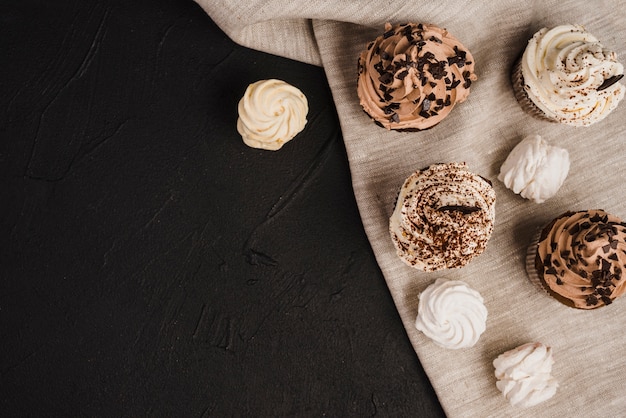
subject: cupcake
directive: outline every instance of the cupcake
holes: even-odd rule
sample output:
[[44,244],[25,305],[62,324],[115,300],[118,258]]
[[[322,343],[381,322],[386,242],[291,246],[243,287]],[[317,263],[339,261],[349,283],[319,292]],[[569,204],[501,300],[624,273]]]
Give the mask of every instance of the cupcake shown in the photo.
[[487,311],[481,294],[462,281],[439,278],[425,289],[419,296],[418,311],[415,327],[439,346],[450,349],[468,348],[475,345],[486,328]]
[[526,269],[530,280],[563,304],[577,309],[594,309],[610,304],[618,297],[626,292],[626,278],[622,280],[622,270],[626,265],[626,224],[617,217],[602,210],[584,210],[586,211],[567,212],[556,218],[543,229],[528,250]]
[[553,122],[579,126],[588,126],[604,119],[618,104],[624,96],[624,86],[618,82],[623,76],[623,65],[617,61],[615,52],[608,50],[592,35],[581,26],[568,24],[539,30],[528,42],[524,52],[514,66],[512,73],[512,83],[515,96],[523,109],[535,117]]
[[465,163],[450,163],[448,164],[436,164],[414,173],[405,180],[399,192],[394,211],[390,218],[389,228],[393,244],[400,259],[409,266],[425,271],[433,271],[464,266],[472,259],[483,252],[492,233],[495,217],[495,192],[490,182],[482,177],[469,171]]
[[245,144],[251,147],[268,150],[277,150],[303,130],[307,122],[308,102],[305,95],[297,88],[281,80],[270,79],[258,81],[249,85],[246,90],[238,105],[239,117],[237,123],[237,129]]
[[568,151],[562,148],[551,146],[538,135],[532,135],[525,138],[514,147],[501,167],[498,179],[504,183],[507,188],[527,199],[532,200],[537,203],[542,203],[547,199],[555,195],[563,183],[569,171],[570,163]]
[[370,43],[358,58],[358,75],[357,90],[362,108],[377,124],[387,129],[403,131],[417,131],[430,128],[437,124],[447,116],[457,103],[465,101],[469,95],[471,83],[477,79],[474,70],[474,59],[467,49],[453,36],[445,30],[432,25],[408,23],[392,27],[388,22],[383,34]]
[[524,408],[534,406],[553,397],[558,387],[557,381],[551,374],[554,362],[551,347],[537,342],[525,344],[499,355],[493,362],[497,379],[496,386],[513,406]]

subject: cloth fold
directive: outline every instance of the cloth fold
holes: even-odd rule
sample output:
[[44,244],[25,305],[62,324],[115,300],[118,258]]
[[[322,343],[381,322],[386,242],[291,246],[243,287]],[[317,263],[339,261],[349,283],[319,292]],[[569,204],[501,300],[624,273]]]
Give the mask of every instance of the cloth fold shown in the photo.
[[[514,98],[509,79],[511,67],[533,33],[542,27],[570,23],[582,24],[622,61],[626,63],[626,0],[595,2],[547,0],[530,4],[511,0],[496,0],[492,2],[450,1],[426,2],[415,0],[399,2],[350,1],[335,3],[311,1],[303,5],[295,2],[250,0],[245,6],[222,0],[196,0],[231,39],[245,46],[323,66],[331,88],[346,145],[355,194],[364,228],[414,349],[428,375],[448,417],[527,416],[619,416],[626,411],[626,397],[621,389],[626,382],[626,362],[620,354],[626,344],[626,298],[594,311],[580,311],[563,306],[533,286],[526,277],[524,266],[526,249],[536,230],[564,211],[601,208],[626,220],[625,196],[620,171],[624,150],[626,104],[621,104],[606,120],[585,129],[537,120],[524,113]],[[457,106],[443,122],[428,131],[409,133],[390,132],[375,125],[361,109],[356,94],[356,61],[367,43],[383,32],[383,23],[424,22],[446,28],[470,50],[475,59],[478,78],[467,101]],[[397,194],[404,179],[416,170],[437,162],[466,161],[471,170],[492,180],[497,193],[495,230],[485,252],[464,268],[433,273],[416,272],[398,259],[389,236],[388,221]],[[439,277],[462,280],[481,293],[488,310],[487,329],[475,347],[459,350],[445,350],[414,329],[419,293]],[[567,149],[571,159],[570,174],[556,196],[539,205],[515,195],[496,179],[500,168],[509,152],[524,136],[537,133],[554,145]],[[554,398],[528,410],[511,407],[496,387],[492,362],[500,353],[534,340],[553,347],[555,362],[553,373],[560,386]]]

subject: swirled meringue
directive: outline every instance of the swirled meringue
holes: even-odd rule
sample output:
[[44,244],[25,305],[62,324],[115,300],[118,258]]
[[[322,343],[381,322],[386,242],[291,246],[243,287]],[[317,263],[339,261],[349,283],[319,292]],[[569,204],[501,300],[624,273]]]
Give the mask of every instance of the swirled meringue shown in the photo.
[[556,392],[558,384],[551,374],[554,362],[551,348],[540,343],[528,343],[500,355],[492,362],[495,369],[495,375],[498,380],[496,386],[513,406],[530,407],[538,404],[552,397]]
[[410,23],[393,26],[387,22],[385,26],[385,33],[372,41],[359,57],[357,91],[363,110],[378,124],[386,129],[405,130],[423,130],[434,126],[446,117],[457,103],[463,102],[469,96],[471,83],[477,79],[474,69],[474,59],[467,49],[453,36],[447,30],[431,25]]
[[249,85],[238,105],[239,117],[237,123],[237,129],[243,140],[249,147],[271,150],[277,150],[303,130],[307,122],[308,102],[305,95],[297,88],[281,80],[271,79],[258,81]]
[[487,311],[480,293],[472,289],[463,281],[438,278],[435,282],[427,287],[419,296],[418,313],[415,324],[416,328],[442,347],[450,349],[460,349],[474,346],[486,328]]
[[492,233],[495,219],[495,192],[489,181],[469,171],[465,163],[434,164],[425,169],[418,171],[407,178],[400,190],[395,209],[390,218],[389,227],[392,241],[401,260],[411,267],[426,271],[431,271],[464,266],[477,255],[483,252]]
[[527,199],[540,203],[555,195],[563,183],[569,171],[570,163],[568,151],[562,148],[551,146],[538,135],[532,135],[526,137],[514,147],[501,167],[498,179],[504,183],[507,188]]
[[524,88],[528,97],[548,118],[558,122],[578,126],[588,126],[605,118],[617,105],[624,96],[625,90],[623,85],[617,82],[623,76],[624,66],[617,61],[615,52],[608,50],[582,26],[568,24],[539,30],[529,41],[520,62]]

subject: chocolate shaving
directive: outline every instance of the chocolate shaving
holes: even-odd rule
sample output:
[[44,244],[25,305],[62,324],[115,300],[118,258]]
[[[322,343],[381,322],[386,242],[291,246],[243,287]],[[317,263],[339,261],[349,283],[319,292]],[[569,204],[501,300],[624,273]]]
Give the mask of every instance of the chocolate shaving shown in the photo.
[[379,81],[384,84],[390,84],[393,80],[394,77],[392,73],[388,72],[384,72],[379,78]]
[[607,296],[602,296],[601,298],[605,305],[610,305],[612,302],[612,300]]
[[580,230],[580,226],[579,224],[575,224],[572,228],[568,230],[569,234],[572,235],[577,234]]
[[396,79],[397,78],[401,80],[405,80],[404,79],[408,74],[408,70],[404,70],[396,75]]
[[604,81],[597,89],[597,91],[601,91],[609,87],[617,82],[622,79],[624,75],[620,74],[609,78],[605,80]]
[[587,296],[586,301],[587,306],[593,306],[598,304],[598,300],[596,296],[592,295],[588,295],[590,296]]
[[601,221],[602,217],[597,213],[592,217],[591,216],[590,221],[596,223],[600,221]]
[[438,212],[447,211],[458,211],[464,214],[470,214],[474,212],[481,211],[481,207],[476,207],[457,205],[444,205],[446,206],[442,206],[437,209]]
[[557,270],[553,267],[549,267],[551,268],[546,269],[544,273],[544,274],[555,275],[555,277],[558,273]]

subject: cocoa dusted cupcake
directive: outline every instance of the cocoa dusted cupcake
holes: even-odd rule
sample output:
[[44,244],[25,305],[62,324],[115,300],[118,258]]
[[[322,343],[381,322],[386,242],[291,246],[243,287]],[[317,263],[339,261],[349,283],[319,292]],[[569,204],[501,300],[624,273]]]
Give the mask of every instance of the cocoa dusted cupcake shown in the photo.
[[593,309],[608,305],[626,292],[626,279],[622,273],[626,265],[626,223],[617,217],[602,210],[586,210],[565,213],[556,218],[543,229],[528,250],[526,267],[530,280],[563,304],[577,309]]
[[403,131],[417,131],[430,128],[442,121],[457,104],[466,100],[470,92],[470,85],[478,78],[474,72],[474,59],[468,50],[453,36],[447,30],[431,25],[410,23],[393,26],[387,23],[383,34],[370,43],[359,57],[357,90],[361,105],[366,113],[379,125],[387,129]]
[[495,219],[495,204],[496,196],[490,181],[469,171],[465,163],[433,164],[409,176],[401,187],[393,213],[390,218],[389,229],[397,254],[404,263],[419,270],[430,271],[462,267],[484,251],[492,233]]
[[514,65],[511,77],[515,97],[526,112],[539,119],[576,126],[589,126],[606,118],[624,97],[625,89],[619,82],[624,72],[623,65],[617,61],[616,53],[606,48],[581,25],[566,24],[550,28],[541,28],[529,41],[522,55]]

